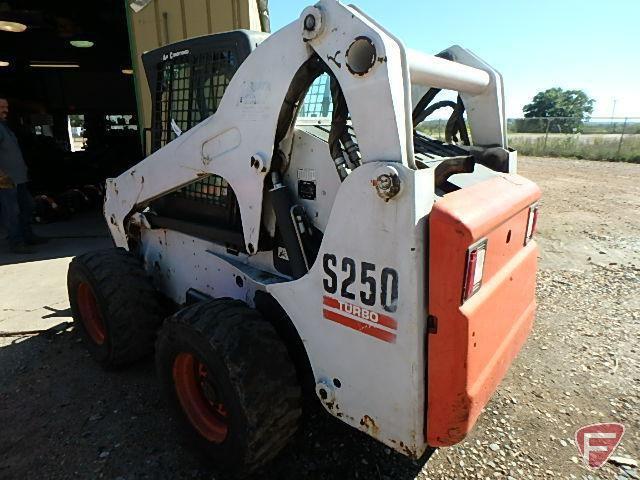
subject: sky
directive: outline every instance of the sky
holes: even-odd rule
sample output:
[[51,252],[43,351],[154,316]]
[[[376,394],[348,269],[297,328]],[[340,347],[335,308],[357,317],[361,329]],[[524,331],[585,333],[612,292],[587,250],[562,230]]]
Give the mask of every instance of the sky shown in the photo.
[[[537,92],[554,87],[583,90],[596,101],[592,117],[640,117],[640,0],[457,0],[453,1],[417,0],[350,0],[403,41],[407,47],[434,54],[452,45],[457,44],[472,51],[503,74],[508,118],[522,116],[522,107],[529,102]],[[313,4],[314,0],[271,0],[269,4],[272,32],[298,18],[304,7]]]

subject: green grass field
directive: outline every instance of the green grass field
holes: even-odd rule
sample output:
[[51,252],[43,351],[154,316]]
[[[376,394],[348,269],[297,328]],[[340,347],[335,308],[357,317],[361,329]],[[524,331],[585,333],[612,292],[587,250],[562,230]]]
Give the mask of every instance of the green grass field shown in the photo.
[[509,135],[509,145],[521,154],[535,156],[570,157],[595,160],[622,161],[636,163],[640,163],[640,134],[625,135],[620,144],[620,135],[616,134],[549,134],[545,141],[545,134],[515,133]]
[[[536,156],[565,157],[594,160],[619,161],[640,163],[640,133],[635,133],[637,129],[637,124],[631,133],[624,135],[620,144],[620,134],[602,133],[590,133],[572,134],[550,133],[545,140],[545,133],[509,133],[509,146],[524,155]],[[429,136],[444,141],[445,120],[433,120],[420,125],[419,130]]]

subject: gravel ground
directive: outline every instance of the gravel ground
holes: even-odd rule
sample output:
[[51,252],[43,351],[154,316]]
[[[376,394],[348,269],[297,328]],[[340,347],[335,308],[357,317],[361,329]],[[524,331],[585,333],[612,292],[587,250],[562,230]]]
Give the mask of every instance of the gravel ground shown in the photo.
[[[626,433],[615,455],[640,460],[640,191],[640,165],[543,158],[521,159],[521,173],[539,183],[544,192],[538,236],[542,251],[538,285],[539,310],[533,334],[467,440],[457,446],[436,451],[428,462],[411,462],[365,436],[320,413],[309,419],[296,442],[255,478],[274,479],[392,479],[509,478],[640,479],[640,469],[610,463],[594,473],[582,466],[573,439],[576,428],[593,422],[614,421],[625,423]],[[193,479],[217,479],[177,435],[161,398],[150,361],[121,372],[103,372],[90,360],[69,325],[66,310],[57,313],[63,323],[58,328],[41,335],[0,338],[0,479],[18,478]]]

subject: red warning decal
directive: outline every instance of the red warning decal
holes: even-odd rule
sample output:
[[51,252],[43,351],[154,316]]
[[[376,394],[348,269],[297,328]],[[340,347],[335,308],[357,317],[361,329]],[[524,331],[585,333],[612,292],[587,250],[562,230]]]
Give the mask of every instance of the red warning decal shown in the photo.
[[397,324],[396,320],[388,316],[348,302],[343,302],[328,296],[323,296],[323,315],[325,319],[338,323],[389,343],[395,343],[396,337]]

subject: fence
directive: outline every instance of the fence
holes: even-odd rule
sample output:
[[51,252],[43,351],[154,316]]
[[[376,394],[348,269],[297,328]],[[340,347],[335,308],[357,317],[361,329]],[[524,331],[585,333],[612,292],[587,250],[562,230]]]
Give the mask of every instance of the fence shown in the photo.
[[[595,117],[584,120],[572,117],[539,117],[537,118],[516,118],[508,119],[507,123],[509,146],[525,155],[542,156],[571,157],[599,160],[628,161],[640,164],[640,117],[631,117],[613,118]],[[323,74],[314,81],[305,98],[299,116],[306,118],[330,117],[332,110],[332,101],[328,74]],[[445,141],[446,119],[433,119],[421,123],[418,129],[431,136]],[[472,128],[469,134],[473,137]]]
[[[570,157],[600,160],[626,161],[640,163],[640,117],[604,118],[595,117],[584,121],[578,118],[564,117],[546,117],[544,118],[523,118],[509,119],[507,123],[510,147],[514,148],[524,155]],[[420,129],[429,135],[444,140],[444,131],[447,120],[431,120],[421,124]]]

